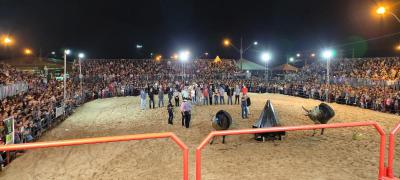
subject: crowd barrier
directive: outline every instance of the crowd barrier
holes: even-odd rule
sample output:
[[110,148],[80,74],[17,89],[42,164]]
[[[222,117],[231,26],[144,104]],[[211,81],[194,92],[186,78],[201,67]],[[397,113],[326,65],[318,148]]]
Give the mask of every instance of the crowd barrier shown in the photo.
[[0,85],[0,100],[11,96],[17,95],[19,93],[28,91],[28,84],[24,82],[20,82],[22,83],[18,83],[7,85]]
[[379,161],[379,173],[378,178],[383,179],[386,175],[386,169],[384,165],[385,149],[385,133],[381,126],[375,122],[354,122],[350,123],[338,123],[334,124],[312,125],[297,126],[277,127],[270,128],[252,129],[233,130],[221,131],[214,131],[209,134],[196,149],[196,180],[201,180],[201,151],[209,142],[213,137],[218,136],[249,134],[263,133],[272,132],[291,131],[306,130],[310,130],[326,128],[339,128],[352,127],[369,126],[373,126],[377,131],[380,135],[380,149],[379,156],[380,154]]
[[101,137],[91,138],[79,139],[63,140],[57,141],[37,142],[33,143],[17,144],[0,146],[0,151],[7,151],[5,152],[13,151],[44,148],[58,147],[71,146],[75,146],[89,144],[107,143],[112,142],[117,142],[137,140],[154,139],[167,138],[171,138],[181,149],[183,153],[183,179],[188,180],[188,148],[175,134],[170,132],[164,133],[141,134],[133,135],[116,136],[108,137]]
[[388,159],[387,176],[386,180],[387,179],[399,180],[395,177],[394,178],[393,167],[394,162],[395,144],[395,137],[398,132],[400,129],[400,123],[395,126],[395,128],[390,132],[389,139],[389,144]]

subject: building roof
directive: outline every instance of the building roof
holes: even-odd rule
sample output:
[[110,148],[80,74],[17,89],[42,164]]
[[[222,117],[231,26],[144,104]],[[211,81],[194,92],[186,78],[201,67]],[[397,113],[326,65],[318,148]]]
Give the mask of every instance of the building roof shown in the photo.
[[239,60],[236,64],[236,66],[240,69],[242,64],[242,69],[245,70],[265,70],[265,67],[256,63],[250,61],[245,59],[243,59]]

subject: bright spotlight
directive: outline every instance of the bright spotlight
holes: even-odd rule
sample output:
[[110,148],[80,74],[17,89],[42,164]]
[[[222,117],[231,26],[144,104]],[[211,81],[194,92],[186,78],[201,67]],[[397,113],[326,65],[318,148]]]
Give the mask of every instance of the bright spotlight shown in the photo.
[[376,13],[381,15],[385,14],[386,10],[386,8],[382,6],[380,7],[376,10]]
[[79,53],[78,56],[80,58],[84,58],[85,57],[84,53]]
[[11,45],[13,43],[13,39],[10,37],[6,35],[7,36],[2,36],[1,39],[1,43],[5,45],[6,46]]
[[293,62],[295,60],[293,59],[295,58],[291,57],[289,58],[290,62]]
[[28,48],[24,49],[24,54],[27,55],[31,55],[32,54],[32,50]]
[[143,48],[143,45],[139,44],[136,44],[136,48],[139,49]]
[[4,39],[4,43],[7,44],[11,43],[12,42],[11,38],[7,37]]
[[299,57],[302,55],[299,53],[297,53],[296,56]]
[[176,53],[172,55],[171,58],[176,60],[177,58],[178,60],[178,53],[177,55]]
[[334,51],[329,49],[328,50],[324,50],[322,53],[322,57],[326,59],[329,59],[333,57],[334,55]]
[[315,53],[313,53],[312,52],[311,57],[315,57]]
[[190,56],[190,52],[188,51],[183,51],[179,53],[179,59],[185,62],[189,60]]
[[67,55],[68,55],[72,52],[68,49],[67,49],[63,52]]
[[229,46],[231,43],[229,39],[225,39],[223,42],[223,43],[225,46]]
[[52,51],[51,54],[54,55],[56,54],[55,51]]
[[258,42],[256,41],[252,44],[257,45],[258,45]]
[[158,61],[160,61],[162,57],[162,55],[158,55],[158,57],[157,55],[155,59]]
[[272,56],[269,52],[265,52],[261,54],[261,59],[266,62],[270,60],[272,57]]

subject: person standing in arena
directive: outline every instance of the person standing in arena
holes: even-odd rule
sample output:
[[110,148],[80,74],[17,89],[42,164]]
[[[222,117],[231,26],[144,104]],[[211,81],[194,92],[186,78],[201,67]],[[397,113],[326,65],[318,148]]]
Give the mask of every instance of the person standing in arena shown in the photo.
[[240,104],[240,98],[239,100],[240,94],[240,90],[239,85],[236,85],[234,92],[235,98],[235,104]]
[[212,102],[213,93],[211,85],[209,86],[208,87],[208,93],[209,101],[209,105],[210,105],[214,104]]
[[161,85],[160,86],[158,93],[158,106],[160,109],[161,105],[161,103],[163,108],[164,106],[164,91]]
[[214,93],[214,105],[218,105],[218,98],[219,98],[218,94],[218,90],[219,89],[215,88]]
[[248,91],[247,87],[244,85],[243,86],[243,87],[241,91],[242,91],[242,95],[245,96],[243,95],[247,95]]
[[222,104],[226,104],[225,103],[224,99],[225,89],[223,85],[220,85],[219,92],[220,102],[221,106]]
[[183,115],[184,125],[187,128],[189,128],[191,117],[191,113],[192,107],[190,103],[190,102],[185,99],[184,100],[181,106],[181,111]]
[[140,93],[141,105],[141,110],[145,110],[146,104],[146,97],[147,95],[144,89],[141,89]]
[[168,113],[168,124],[174,125],[173,124],[173,106],[171,102],[169,102],[167,107]]
[[203,89],[203,105],[208,105],[209,103],[208,104],[209,94],[208,89],[209,88],[205,87]]
[[247,97],[245,94],[243,97],[242,95],[241,101],[242,119],[246,119],[248,118],[247,103]]
[[172,99],[174,91],[173,92],[173,88],[169,87],[167,88],[168,90],[167,89],[168,93],[168,103],[172,103]]
[[154,92],[152,86],[149,90],[148,94],[149,98],[149,107],[151,110],[151,105],[153,105],[153,110],[155,108],[154,99]]
[[195,104],[196,102],[196,92],[193,86],[190,91],[190,96],[192,100],[192,103]]
[[180,99],[179,97],[180,95],[180,94],[178,90],[179,89],[175,89],[174,95],[175,105],[177,107],[179,107],[180,101],[179,103]]
[[249,106],[250,108],[251,102],[250,97],[246,95],[247,107],[247,114],[250,115],[250,111]]
[[232,101],[232,97],[234,92],[234,88],[229,85],[227,89],[227,95],[228,97],[227,102],[228,106],[229,104],[232,105],[233,104]]

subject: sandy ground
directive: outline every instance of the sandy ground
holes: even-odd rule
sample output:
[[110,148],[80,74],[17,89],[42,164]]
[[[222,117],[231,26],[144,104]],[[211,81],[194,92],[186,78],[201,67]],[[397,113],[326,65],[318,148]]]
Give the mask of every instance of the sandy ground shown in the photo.
[[[263,143],[253,140],[251,135],[228,136],[226,144],[222,144],[218,138],[213,146],[208,145],[203,151],[203,179],[230,179],[234,180],[253,179],[315,179],[319,180],[356,179],[376,179],[378,172],[378,151],[379,137],[374,128],[361,128],[329,129],[325,131],[326,135],[311,137],[312,131],[303,131],[289,132],[283,141],[267,142]],[[212,129],[210,119],[219,110],[223,109],[228,111],[234,120],[232,129],[250,128],[253,123],[257,120],[267,99],[271,99],[283,126],[312,124],[311,120],[304,116],[301,106],[311,108],[318,105],[319,101],[272,94],[250,94],[252,102],[250,119],[246,120],[241,119],[239,105],[195,106],[192,115],[191,129],[182,128],[180,124],[180,114],[175,107],[175,117],[173,126],[167,124],[167,113],[166,108],[161,108],[143,111],[139,109],[139,97],[126,97],[103,99],[90,102],[82,106],[70,117],[57,127],[45,134],[40,141],[105,136],[159,132],[173,132],[187,144],[191,150],[189,163],[190,179],[194,179],[194,149]],[[152,179],[182,179],[182,158],[180,149],[169,139],[160,139],[68,147],[34,150],[29,151],[13,162],[0,175],[0,179]],[[358,108],[335,104],[331,104],[337,114],[329,123],[364,121],[377,121],[387,132],[400,120],[399,116],[371,111]],[[353,134],[361,134],[360,139],[354,140]],[[400,149],[397,149],[396,159],[400,157]],[[400,170],[395,170],[396,175],[400,175]],[[396,168],[400,162],[396,160]]]

